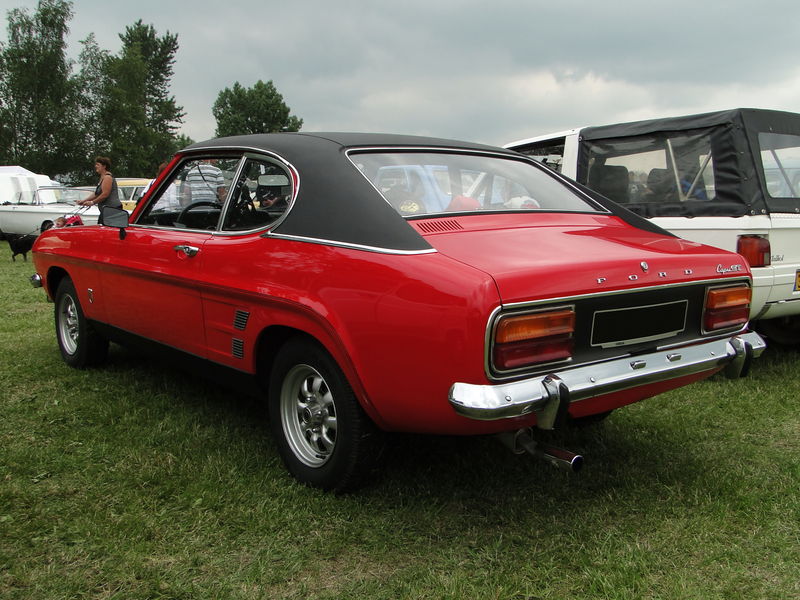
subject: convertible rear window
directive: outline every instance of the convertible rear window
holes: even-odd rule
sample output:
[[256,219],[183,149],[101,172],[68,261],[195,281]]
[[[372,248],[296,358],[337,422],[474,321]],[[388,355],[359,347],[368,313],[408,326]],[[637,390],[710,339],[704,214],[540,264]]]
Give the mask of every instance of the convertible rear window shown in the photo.
[[547,172],[525,161],[496,156],[463,153],[398,151],[351,153],[351,160],[397,212],[404,216],[458,213],[478,211],[538,211],[597,212],[602,210]]
[[643,216],[697,216],[742,215],[748,210],[744,203],[732,202],[729,195],[719,191],[720,176],[730,170],[720,167],[719,145],[714,143],[716,131],[711,129],[670,132],[656,132],[646,135],[584,141],[588,160],[587,186],[631,210]]

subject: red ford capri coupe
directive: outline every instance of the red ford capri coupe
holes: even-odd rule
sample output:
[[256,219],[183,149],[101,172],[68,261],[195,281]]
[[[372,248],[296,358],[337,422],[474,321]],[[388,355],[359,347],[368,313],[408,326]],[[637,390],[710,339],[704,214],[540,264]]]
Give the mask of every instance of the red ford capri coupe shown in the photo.
[[272,429],[286,467],[300,482],[339,491],[356,486],[373,468],[382,431],[446,434],[502,434],[519,453],[525,449],[575,470],[581,458],[566,451],[544,447],[533,439],[535,429],[600,418],[614,409],[698,380],[721,370],[738,377],[765,347],[761,337],[747,330],[751,285],[749,268],[741,256],[678,238],[520,154],[488,146],[411,136],[291,133],[220,138],[190,146],[176,156],[132,215],[104,208],[104,225],[46,231],[34,246],[35,284],[42,284],[55,304],[55,334],[65,362],[79,368],[101,362],[110,342],[139,343],[188,359],[205,373],[223,373],[260,391],[268,404]]

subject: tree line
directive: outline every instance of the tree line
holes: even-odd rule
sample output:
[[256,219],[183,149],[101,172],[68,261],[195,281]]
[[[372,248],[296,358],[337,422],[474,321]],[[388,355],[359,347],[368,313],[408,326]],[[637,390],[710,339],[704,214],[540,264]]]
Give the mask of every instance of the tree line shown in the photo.
[[[69,32],[68,24],[73,15],[73,3],[67,0],[41,0],[32,15],[25,9],[13,9],[7,12],[8,41],[0,44],[0,164],[22,166],[34,172],[47,174],[69,184],[83,184],[94,180],[93,159],[96,155],[111,156],[117,176],[152,176],[158,165],[192,140],[178,131],[187,115],[170,92],[179,37],[168,32],[160,36],[153,27],[138,20],[119,35],[122,45],[117,55],[100,48],[92,34],[80,42],[82,47],[77,62],[68,58],[66,36]],[[272,82],[259,81],[251,88],[245,88],[237,82],[220,92],[212,110],[217,123],[216,136],[277,131],[299,131],[303,120],[293,116]]]

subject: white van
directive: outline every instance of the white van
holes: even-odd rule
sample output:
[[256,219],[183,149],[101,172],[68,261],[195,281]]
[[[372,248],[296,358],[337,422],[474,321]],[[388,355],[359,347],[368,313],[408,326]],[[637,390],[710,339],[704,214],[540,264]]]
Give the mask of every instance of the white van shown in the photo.
[[539,158],[544,163],[680,237],[738,252],[748,260],[753,272],[753,298],[750,317],[764,334],[782,344],[800,344],[800,114],[761,109],[735,109],[711,113],[574,129],[512,142],[504,147]]

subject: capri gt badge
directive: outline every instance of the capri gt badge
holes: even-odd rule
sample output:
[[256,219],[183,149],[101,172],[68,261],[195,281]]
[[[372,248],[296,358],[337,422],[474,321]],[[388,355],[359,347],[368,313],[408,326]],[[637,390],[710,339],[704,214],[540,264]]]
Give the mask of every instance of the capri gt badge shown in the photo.
[[734,264],[727,267],[722,265],[723,264],[718,264],[716,271],[721,274],[731,273],[732,272],[740,272],[742,269],[742,265],[738,264]]

